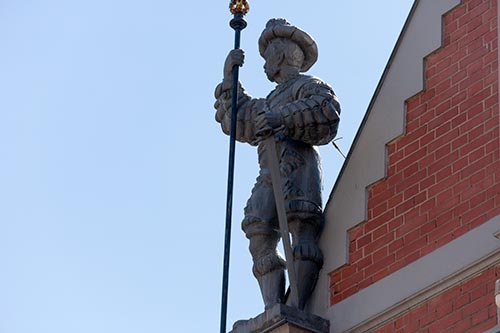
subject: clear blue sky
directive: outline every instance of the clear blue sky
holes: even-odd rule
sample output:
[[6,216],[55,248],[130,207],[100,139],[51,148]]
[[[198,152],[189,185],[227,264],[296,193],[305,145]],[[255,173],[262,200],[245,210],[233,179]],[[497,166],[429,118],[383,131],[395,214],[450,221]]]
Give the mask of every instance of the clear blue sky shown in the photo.
[[[217,332],[219,325],[228,141],[214,120],[213,89],[222,77],[222,64],[234,41],[227,1],[93,0],[59,0],[31,1],[0,0],[0,333],[104,333]],[[412,0],[348,1],[250,1],[249,26],[242,34],[242,44],[247,56],[240,78],[252,96],[265,96],[272,88],[262,71],[263,62],[257,51],[257,38],[270,17],[284,17],[316,38],[320,50],[319,61],[309,72],[332,84],[343,105],[338,145],[347,152],[411,6]],[[228,327],[235,321],[259,314],[263,307],[251,267],[246,240],[239,227],[244,205],[258,171],[255,148],[239,144],[237,148],[232,258]],[[325,176],[325,199],[329,194],[343,160],[332,146],[321,147]]]

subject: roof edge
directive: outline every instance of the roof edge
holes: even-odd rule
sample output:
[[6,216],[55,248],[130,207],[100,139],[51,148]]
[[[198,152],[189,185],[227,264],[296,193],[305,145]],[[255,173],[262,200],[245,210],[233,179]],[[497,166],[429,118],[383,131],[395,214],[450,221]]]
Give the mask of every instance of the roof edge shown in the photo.
[[352,144],[333,187],[324,208],[326,208],[330,202],[346,169],[354,150],[356,147],[362,132],[371,113],[371,111],[383,85],[394,60],[401,44],[404,36],[407,31],[412,18],[421,0],[415,0],[406,19],[402,29],[400,33],[379,81],[372,97],[368,105],[367,110],[357,131]]

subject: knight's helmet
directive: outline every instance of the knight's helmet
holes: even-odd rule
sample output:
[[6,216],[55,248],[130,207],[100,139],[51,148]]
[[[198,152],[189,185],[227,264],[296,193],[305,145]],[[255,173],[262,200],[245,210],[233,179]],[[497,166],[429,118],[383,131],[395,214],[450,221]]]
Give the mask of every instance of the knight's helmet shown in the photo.
[[271,41],[276,38],[283,38],[291,40],[300,47],[304,54],[304,61],[301,68],[301,72],[305,72],[311,68],[317,60],[318,56],[318,50],[317,45],[313,38],[306,32],[292,25],[283,18],[269,20],[259,39],[259,51],[262,57],[264,56],[264,52]]

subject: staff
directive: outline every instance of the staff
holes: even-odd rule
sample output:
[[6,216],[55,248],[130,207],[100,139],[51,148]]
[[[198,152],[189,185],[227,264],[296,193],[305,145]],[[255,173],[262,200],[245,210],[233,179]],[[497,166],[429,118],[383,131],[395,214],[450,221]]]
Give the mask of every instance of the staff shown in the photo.
[[[229,157],[227,190],[226,211],[225,237],[223,271],[222,296],[221,308],[220,333],[226,333],[227,312],[228,294],[229,269],[230,255],[231,229],[234,173],[237,112],[238,91],[239,71],[239,66],[235,65],[233,69],[232,103],[230,131]],[[241,31],[247,26],[247,22],[244,20],[244,16],[249,12],[249,3],[245,0],[232,0],[229,6],[231,12],[234,16],[229,25],[235,30],[234,49],[240,49],[240,43]]]

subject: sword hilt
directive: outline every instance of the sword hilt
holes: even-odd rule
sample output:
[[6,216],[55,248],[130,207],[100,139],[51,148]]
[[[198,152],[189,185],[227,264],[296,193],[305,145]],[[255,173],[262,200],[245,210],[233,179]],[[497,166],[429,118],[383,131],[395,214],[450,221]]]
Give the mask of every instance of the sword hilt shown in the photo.
[[256,133],[256,137],[260,139],[264,139],[270,136],[274,133],[274,130],[270,127],[268,127]]
[[[262,140],[270,136],[274,133],[274,129],[270,126],[266,126],[266,127],[262,129],[255,134],[258,139]],[[262,110],[257,113],[257,116],[262,116],[267,112],[264,110]]]

